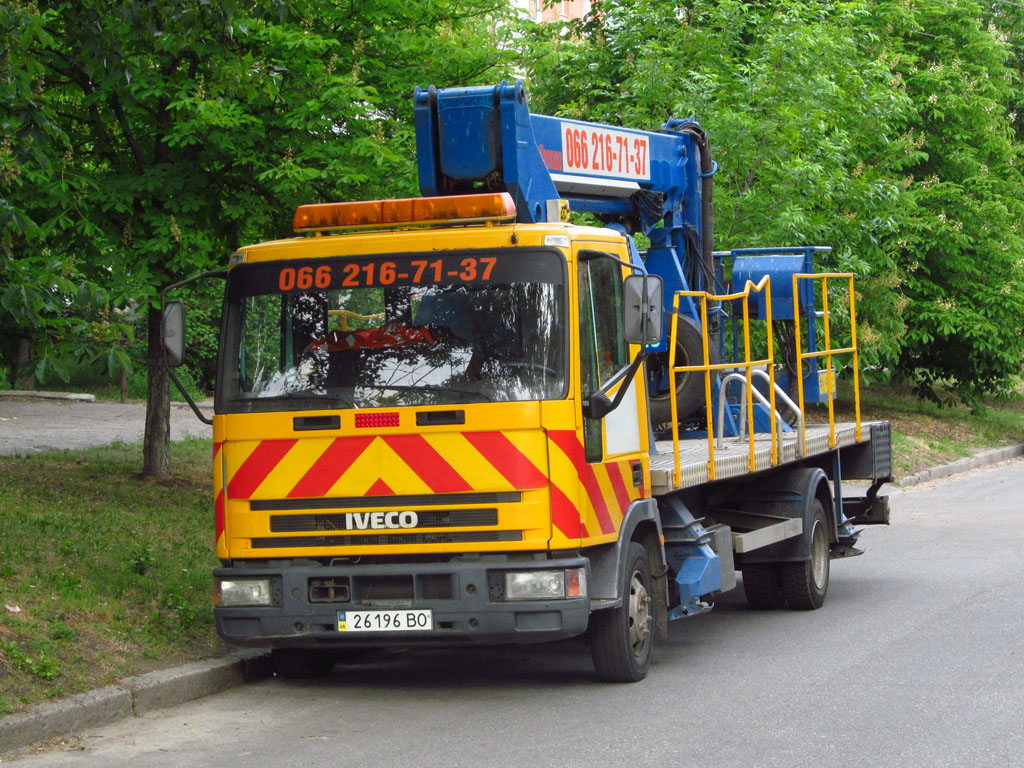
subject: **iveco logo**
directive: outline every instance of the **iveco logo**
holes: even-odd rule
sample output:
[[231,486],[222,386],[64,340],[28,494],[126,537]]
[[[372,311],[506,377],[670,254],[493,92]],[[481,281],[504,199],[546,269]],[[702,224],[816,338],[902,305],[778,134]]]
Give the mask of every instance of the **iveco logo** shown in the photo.
[[383,529],[404,529],[413,528],[418,525],[418,517],[416,512],[410,511],[352,513],[346,516],[346,530]]

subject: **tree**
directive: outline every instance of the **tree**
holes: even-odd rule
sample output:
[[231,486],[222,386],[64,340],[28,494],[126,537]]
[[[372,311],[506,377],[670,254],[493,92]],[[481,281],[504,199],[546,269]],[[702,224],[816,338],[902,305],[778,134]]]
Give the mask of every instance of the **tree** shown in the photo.
[[892,241],[897,225],[902,190],[890,167],[913,147],[900,135],[899,122],[910,103],[869,41],[849,30],[863,27],[867,6],[858,2],[692,2],[677,4],[604,0],[584,22],[572,25],[567,35],[552,27],[538,30],[531,39],[534,62],[530,70],[532,93],[543,109],[573,117],[652,130],[669,118],[695,114],[708,132],[719,167],[715,180],[715,248],[816,244],[829,244],[835,249],[824,266],[855,271],[860,276],[858,316],[865,363],[876,367],[896,362],[906,320]]
[[[59,253],[81,251],[91,276],[108,282],[116,299],[134,298],[148,308],[148,400],[143,474],[163,475],[169,468],[168,376],[163,360],[158,299],[161,288],[192,274],[225,265],[226,255],[248,241],[287,234],[293,208],[299,203],[410,192],[414,184],[410,95],[413,84],[436,77],[451,85],[475,82],[503,61],[504,53],[494,31],[505,6],[498,0],[440,0],[426,5],[393,1],[342,4],[328,0],[255,0],[118,2],[114,0],[78,0],[67,2],[7,4],[1,17],[7,53],[4,100],[11,118],[3,122],[6,169],[22,180],[5,197],[7,227],[35,233],[18,247],[27,255],[48,247]],[[13,154],[25,141],[31,149]]]
[[972,0],[809,2],[724,0],[667,4],[651,0],[602,0],[584,22],[538,29],[529,36],[531,89],[545,111],[642,128],[658,127],[666,117],[696,113],[711,136],[720,170],[716,178],[716,247],[817,243],[833,245],[832,259],[824,265],[857,272],[859,336],[865,363],[877,370],[891,370],[916,382],[922,394],[935,396],[933,384],[950,385],[968,402],[1007,383],[1024,356],[1021,321],[1024,298],[1024,244],[1021,239],[1021,144],[1016,136],[1021,41],[1015,7],[999,2],[984,7]]
[[936,398],[933,384],[949,384],[966,401],[975,405],[980,394],[1002,388],[1024,359],[1024,338],[1021,333],[1024,314],[1024,204],[1021,165],[1024,149],[1016,140],[1013,116],[1008,107],[1019,94],[1020,82],[1008,41],[994,26],[984,24],[981,5],[971,0],[922,0],[916,3],[877,2],[872,16],[877,28],[888,33],[887,54],[914,104],[905,121],[906,136],[912,136],[917,151],[901,169],[906,175],[905,213],[898,241],[898,254],[911,323],[900,354],[900,372],[918,383],[921,393]]

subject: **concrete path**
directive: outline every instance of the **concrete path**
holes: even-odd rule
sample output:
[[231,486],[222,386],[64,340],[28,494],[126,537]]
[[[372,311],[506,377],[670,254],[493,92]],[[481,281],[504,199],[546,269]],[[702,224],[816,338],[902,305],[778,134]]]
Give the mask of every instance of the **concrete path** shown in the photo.
[[[18,397],[0,396],[0,455],[27,455],[54,450],[86,448],[119,441],[127,443],[141,443],[144,437],[145,403],[92,402],[68,399],[29,399]],[[171,403],[171,438],[176,441],[192,437],[211,437],[211,427],[201,422],[185,403]],[[207,416],[212,415],[212,403],[204,403],[200,405]]]

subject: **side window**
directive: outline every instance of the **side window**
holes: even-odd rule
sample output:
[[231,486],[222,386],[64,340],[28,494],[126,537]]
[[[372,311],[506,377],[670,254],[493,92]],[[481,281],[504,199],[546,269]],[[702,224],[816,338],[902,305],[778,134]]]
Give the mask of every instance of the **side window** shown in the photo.
[[[607,258],[593,257],[597,254],[583,252],[578,267],[581,361],[580,376],[584,396],[594,391],[609,380],[628,363],[628,350],[622,332],[622,268],[617,262]],[[588,462],[600,461],[602,457],[601,426],[598,420],[584,419],[585,454]]]

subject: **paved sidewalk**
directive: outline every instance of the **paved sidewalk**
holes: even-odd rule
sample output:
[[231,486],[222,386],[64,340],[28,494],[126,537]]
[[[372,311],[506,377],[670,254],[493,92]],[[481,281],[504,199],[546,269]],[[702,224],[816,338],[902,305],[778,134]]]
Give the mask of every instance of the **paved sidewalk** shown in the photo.
[[[139,403],[122,403],[76,399],[31,399],[0,392],[0,455],[26,455],[54,450],[86,448],[116,442],[141,443],[144,436],[145,404]],[[185,403],[171,403],[171,439],[175,441],[191,437],[211,437],[211,427],[201,422]],[[207,416],[212,415],[212,403],[200,403],[201,408]]]

